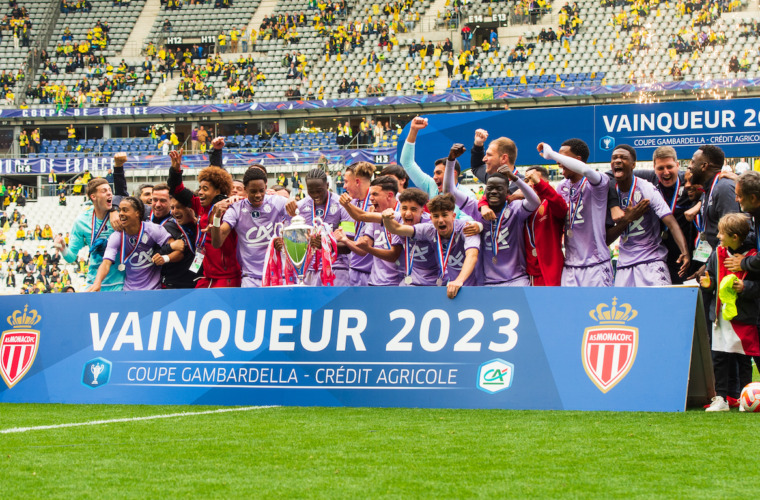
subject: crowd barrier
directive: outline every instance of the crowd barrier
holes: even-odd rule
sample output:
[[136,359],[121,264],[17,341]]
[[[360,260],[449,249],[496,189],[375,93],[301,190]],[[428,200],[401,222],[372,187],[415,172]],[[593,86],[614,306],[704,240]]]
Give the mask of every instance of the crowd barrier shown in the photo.
[[375,288],[294,287],[263,289],[218,289],[19,296],[4,297],[0,312],[7,325],[0,341],[0,402],[29,403],[83,403],[331,406],[651,411],[683,411],[687,405],[706,402],[715,392],[701,300],[696,288],[463,288],[455,300],[446,299],[444,289],[423,287]]

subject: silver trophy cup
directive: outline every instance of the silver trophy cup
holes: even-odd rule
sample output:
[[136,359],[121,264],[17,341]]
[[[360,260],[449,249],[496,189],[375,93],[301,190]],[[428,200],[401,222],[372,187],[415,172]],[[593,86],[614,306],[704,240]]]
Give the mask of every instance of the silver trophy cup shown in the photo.
[[297,215],[292,218],[290,225],[282,229],[283,249],[295,268],[298,276],[298,285],[304,285],[303,281],[307,254],[310,242],[310,235],[314,231],[314,227],[307,224],[304,217]]

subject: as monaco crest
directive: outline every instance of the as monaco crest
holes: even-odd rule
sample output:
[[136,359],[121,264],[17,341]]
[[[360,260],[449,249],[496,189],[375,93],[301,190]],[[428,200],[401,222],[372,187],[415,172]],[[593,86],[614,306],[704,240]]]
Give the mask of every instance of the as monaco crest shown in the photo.
[[625,324],[637,316],[637,311],[632,309],[630,304],[621,304],[620,309],[616,307],[617,299],[613,298],[611,309],[607,304],[599,304],[596,309],[589,311],[589,316],[600,324],[585,329],[582,347],[582,357],[585,370],[592,382],[605,394],[625,377],[635,361],[638,344],[638,329]]
[[0,374],[8,387],[11,388],[22,379],[31,367],[35,359],[38,349],[40,332],[30,328],[38,323],[41,319],[36,310],[27,313],[28,306],[25,306],[23,314],[18,309],[6,319],[11,326],[11,330],[4,331],[0,340]]

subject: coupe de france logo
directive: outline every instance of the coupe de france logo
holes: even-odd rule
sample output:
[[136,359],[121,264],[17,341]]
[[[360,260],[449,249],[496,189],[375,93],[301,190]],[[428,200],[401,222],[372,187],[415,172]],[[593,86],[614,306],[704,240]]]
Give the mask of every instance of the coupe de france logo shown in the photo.
[[488,393],[493,394],[509,388],[512,383],[514,372],[514,365],[499,358],[483,363],[479,368],[477,385],[478,389]]
[[3,332],[0,341],[0,374],[5,382],[9,389],[19,382],[29,370],[33,364],[38,350],[40,332],[31,328],[42,320],[35,309],[27,313],[28,306],[25,306],[23,313],[19,310],[14,311],[12,315],[6,318],[12,328]]
[[600,139],[599,146],[601,150],[607,151],[612,150],[615,146],[615,140],[613,137],[609,136],[605,136]]
[[591,380],[603,393],[607,393],[627,375],[635,360],[638,344],[638,328],[627,326],[626,322],[633,320],[637,315],[637,311],[632,309],[630,304],[623,304],[617,308],[617,299],[613,298],[611,309],[606,303],[599,304],[596,308],[589,311],[589,316],[600,324],[586,328],[584,332],[582,348],[582,356],[584,369]]
[[93,389],[106,385],[110,380],[112,364],[111,362],[101,357],[99,357],[86,362],[83,368],[82,384]]

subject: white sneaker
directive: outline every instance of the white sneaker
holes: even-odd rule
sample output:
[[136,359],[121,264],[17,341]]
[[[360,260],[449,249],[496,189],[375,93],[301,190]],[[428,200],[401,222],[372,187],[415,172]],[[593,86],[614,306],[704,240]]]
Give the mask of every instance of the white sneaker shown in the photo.
[[704,411],[709,412],[729,411],[730,409],[728,404],[724,398],[720,396],[716,396],[712,398],[710,406]]

